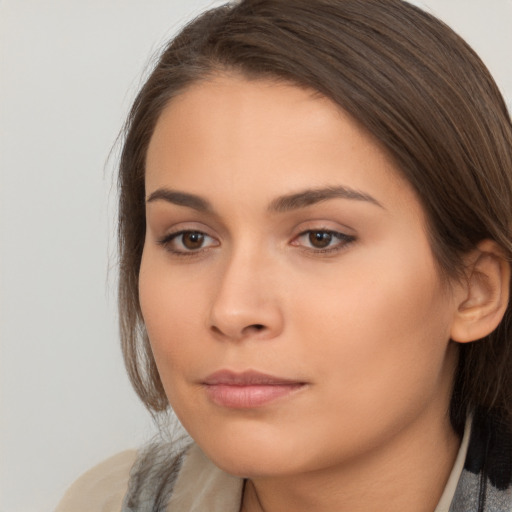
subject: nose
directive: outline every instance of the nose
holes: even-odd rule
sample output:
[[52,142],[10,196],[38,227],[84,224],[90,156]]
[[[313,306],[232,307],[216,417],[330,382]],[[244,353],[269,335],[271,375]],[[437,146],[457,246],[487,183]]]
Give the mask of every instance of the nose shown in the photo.
[[256,254],[249,254],[240,251],[226,262],[218,277],[216,292],[212,301],[210,317],[210,330],[219,338],[234,341],[240,341],[247,338],[264,339],[271,339],[279,335],[283,328],[283,313],[279,297],[279,286],[277,286],[276,271],[272,262]]

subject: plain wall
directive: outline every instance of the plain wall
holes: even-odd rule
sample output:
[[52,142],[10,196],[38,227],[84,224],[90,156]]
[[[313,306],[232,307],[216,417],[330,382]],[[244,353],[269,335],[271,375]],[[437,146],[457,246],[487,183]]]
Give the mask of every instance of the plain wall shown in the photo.
[[[86,469],[115,452],[142,444],[153,432],[150,418],[131,390],[122,363],[117,334],[115,230],[116,191],[114,174],[116,152],[108,156],[152,54],[187,20],[207,6],[223,3],[203,0],[88,0],[0,0],[0,409],[0,512],[50,512],[68,485]],[[418,3],[438,14],[470,42],[490,68],[511,106],[512,100],[512,30],[512,0],[432,0]]]

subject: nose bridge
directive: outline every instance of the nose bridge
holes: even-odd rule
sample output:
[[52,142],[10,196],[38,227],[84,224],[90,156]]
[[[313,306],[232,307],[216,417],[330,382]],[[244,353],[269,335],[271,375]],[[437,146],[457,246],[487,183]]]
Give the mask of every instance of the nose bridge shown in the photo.
[[275,337],[282,329],[283,318],[277,290],[273,282],[275,271],[272,258],[259,247],[252,240],[233,247],[227,256],[217,278],[217,288],[212,301],[211,310],[210,326],[213,331],[230,339],[237,340],[253,335],[263,338]]

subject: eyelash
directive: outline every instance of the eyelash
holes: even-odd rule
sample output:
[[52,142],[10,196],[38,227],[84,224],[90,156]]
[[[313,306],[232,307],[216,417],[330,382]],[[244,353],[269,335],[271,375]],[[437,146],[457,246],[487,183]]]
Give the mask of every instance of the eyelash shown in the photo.
[[[302,232],[292,241],[292,245],[301,247],[304,251],[314,255],[319,254],[333,254],[345,249],[356,240],[356,237],[354,236],[324,228],[318,229],[309,229]],[[331,237],[329,241],[338,241],[332,246],[330,245],[324,248],[307,247],[301,244],[294,242],[304,237],[310,237],[314,234],[320,234],[324,236],[327,235]]]
[[[197,256],[211,248],[209,247],[200,247],[196,250],[190,249],[187,250],[186,248],[179,250],[172,247],[173,242],[180,237],[182,237],[181,243],[183,246],[183,236],[188,234],[189,235],[199,235],[209,239],[214,240],[214,238],[201,231],[200,230],[188,230],[183,230],[170,234],[166,236],[160,240],[158,240],[158,244],[164,247],[168,251],[174,255],[181,257],[192,257]],[[218,243],[213,245],[214,248]]]
[[[313,255],[318,254],[331,254],[339,252],[355,241],[357,237],[328,229],[309,229],[302,232],[292,240],[291,245],[299,247],[304,251]],[[176,249],[172,247],[172,243],[177,239],[186,235],[198,235],[208,239],[215,240],[214,238],[199,230],[183,230],[169,234],[157,242],[172,254],[181,257],[195,257],[200,255],[211,248],[219,245],[218,242],[212,245],[205,247],[201,246],[196,249]],[[308,236],[310,237],[314,234],[318,234],[330,236],[329,245],[324,248],[307,247],[297,242],[300,238]],[[334,246],[330,245],[330,241],[338,241]],[[183,246],[183,237],[181,243]]]

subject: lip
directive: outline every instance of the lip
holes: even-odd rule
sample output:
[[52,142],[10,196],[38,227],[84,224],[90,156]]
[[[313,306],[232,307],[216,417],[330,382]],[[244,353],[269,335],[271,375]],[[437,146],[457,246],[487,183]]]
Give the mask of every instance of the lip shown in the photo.
[[224,407],[238,409],[247,409],[260,407],[274,401],[294,394],[305,386],[305,382],[270,375],[251,370],[238,373],[228,370],[221,370],[210,375],[202,381],[207,397],[215,404]]

